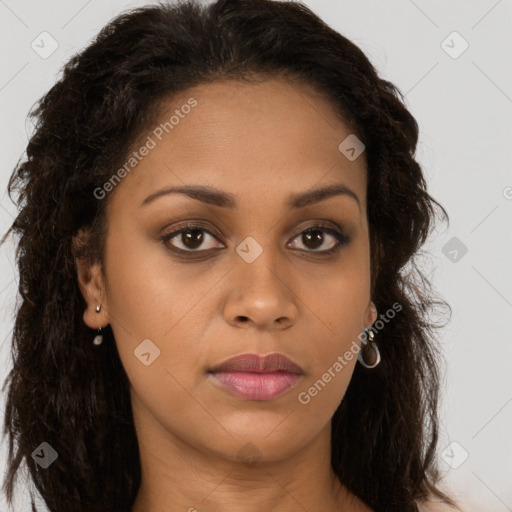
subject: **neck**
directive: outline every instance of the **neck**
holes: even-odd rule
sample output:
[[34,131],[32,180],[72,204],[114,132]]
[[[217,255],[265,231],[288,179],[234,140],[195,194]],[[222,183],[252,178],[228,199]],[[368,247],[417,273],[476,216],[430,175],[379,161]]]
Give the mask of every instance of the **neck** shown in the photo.
[[160,512],[167,510],[190,512],[259,512],[263,509],[267,512],[303,512],[307,510],[321,510],[327,512],[360,512],[370,510],[342,485],[332,470],[330,462],[330,444],[331,428],[330,423],[306,446],[286,457],[275,458],[261,454],[248,440],[240,443],[243,448],[235,453],[213,452],[207,448],[200,449],[188,443],[177,433],[169,431],[151,415],[138,408],[139,414],[135,419],[141,464],[141,484],[131,512]]

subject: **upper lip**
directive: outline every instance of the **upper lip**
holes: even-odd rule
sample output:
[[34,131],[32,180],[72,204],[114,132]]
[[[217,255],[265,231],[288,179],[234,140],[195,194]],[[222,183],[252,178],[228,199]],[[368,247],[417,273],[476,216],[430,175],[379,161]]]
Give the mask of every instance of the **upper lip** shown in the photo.
[[284,355],[278,353],[274,353],[263,356],[251,353],[247,353],[230,358],[211,369],[210,373],[227,372],[244,372],[267,373],[282,371],[283,372],[302,374],[304,373],[302,368]]

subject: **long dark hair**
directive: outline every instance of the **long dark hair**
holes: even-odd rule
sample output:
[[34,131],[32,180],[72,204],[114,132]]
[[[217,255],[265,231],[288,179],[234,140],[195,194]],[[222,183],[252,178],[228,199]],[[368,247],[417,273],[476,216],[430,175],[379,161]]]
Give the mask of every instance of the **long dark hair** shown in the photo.
[[[131,508],[140,484],[140,461],[129,396],[129,383],[108,327],[101,347],[92,347],[94,332],[81,321],[85,303],[78,288],[74,257],[102,262],[107,200],[99,200],[94,193],[122,164],[139,136],[157,119],[162,102],[194,85],[229,79],[251,81],[280,76],[302,81],[321,91],[364,144],[368,168],[367,207],[371,249],[371,297],[380,313],[399,303],[402,310],[377,333],[382,362],[372,371],[357,364],[348,389],[332,420],[332,468],[342,483],[376,511],[417,511],[417,502],[433,496],[450,505],[456,504],[437,487],[440,476],[435,457],[438,434],[438,407],[441,357],[430,314],[436,305],[449,306],[438,298],[414,259],[433,228],[437,207],[448,221],[447,211],[428,194],[422,170],[414,157],[418,136],[418,124],[404,105],[404,97],[393,84],[380,78],[361,49],[328,26],[302,3],[265,0],[219,0],[207,6],[189,2],[171,5],[161,3],[125,12],[106,25],[92,43],[65,65],[62,76],[29,113],[37,123],[23,158],[18,162],[9,182],[9,197],[16,191],[19,212],[2,243],[11,232],[18,234],[19,299],[12,339],[13,366],[3,386],[8,388],[4,432],[9,438],[9,460],[3,488],[11,505],[17,473],[26,462],[30,478],[51,512],[123,512]],[[42,469],[31,455],[45,441],[59,454],[49,469]],[[90,236],[77,248],[71,240],[82,229]]]

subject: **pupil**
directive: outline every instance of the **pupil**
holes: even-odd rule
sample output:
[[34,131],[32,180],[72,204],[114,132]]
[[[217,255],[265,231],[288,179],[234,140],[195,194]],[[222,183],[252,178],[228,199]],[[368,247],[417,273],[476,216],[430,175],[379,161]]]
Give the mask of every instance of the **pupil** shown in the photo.
[[[305,245],[313,248],[316,248],[322,245],[323,239],[321,232],[321,231],[317,230],[313,230],[303,234],[303,241]],[[307,244],[312,242],[312,246]],[[316,233],[316,236],[313,235],[313,233]]]
[[189,248],[196,248],[200,246],[203,240],[203,235],[201,230],[197,229],[190,229],[190,230],[183,232],[182,235],[184,245]]

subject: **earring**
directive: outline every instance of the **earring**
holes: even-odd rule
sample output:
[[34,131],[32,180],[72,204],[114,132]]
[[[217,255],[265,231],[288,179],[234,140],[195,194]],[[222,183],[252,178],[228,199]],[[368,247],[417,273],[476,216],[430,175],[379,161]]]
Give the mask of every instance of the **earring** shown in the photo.
[[101,329],[101,326],[98,330],[98,333],[93,340],[93,344],[97,346],[102,344],[103,340],[103,336],[101,333],[100,335],[102,327]]
[[[365,328],[364,330],[366,335],[362,343],[362,346],[359,352],[358,356],[358,360],[364,367],[372,369],[376,367],[380,363],[381,359],[380,353],[377,344],[373,341],[374,337],[374,333],[371,329]],[[369,341],[366,340],[369,336]]]
[[[93,344],[97,346],[100,345],[103,341],[103,336],[101,333],[101,328],[102,330],[101,326],[98,330],[98,333],[93,340]],[[99,313],[101,309],[101,304],[98,304],[95,309],[97,313]]]

